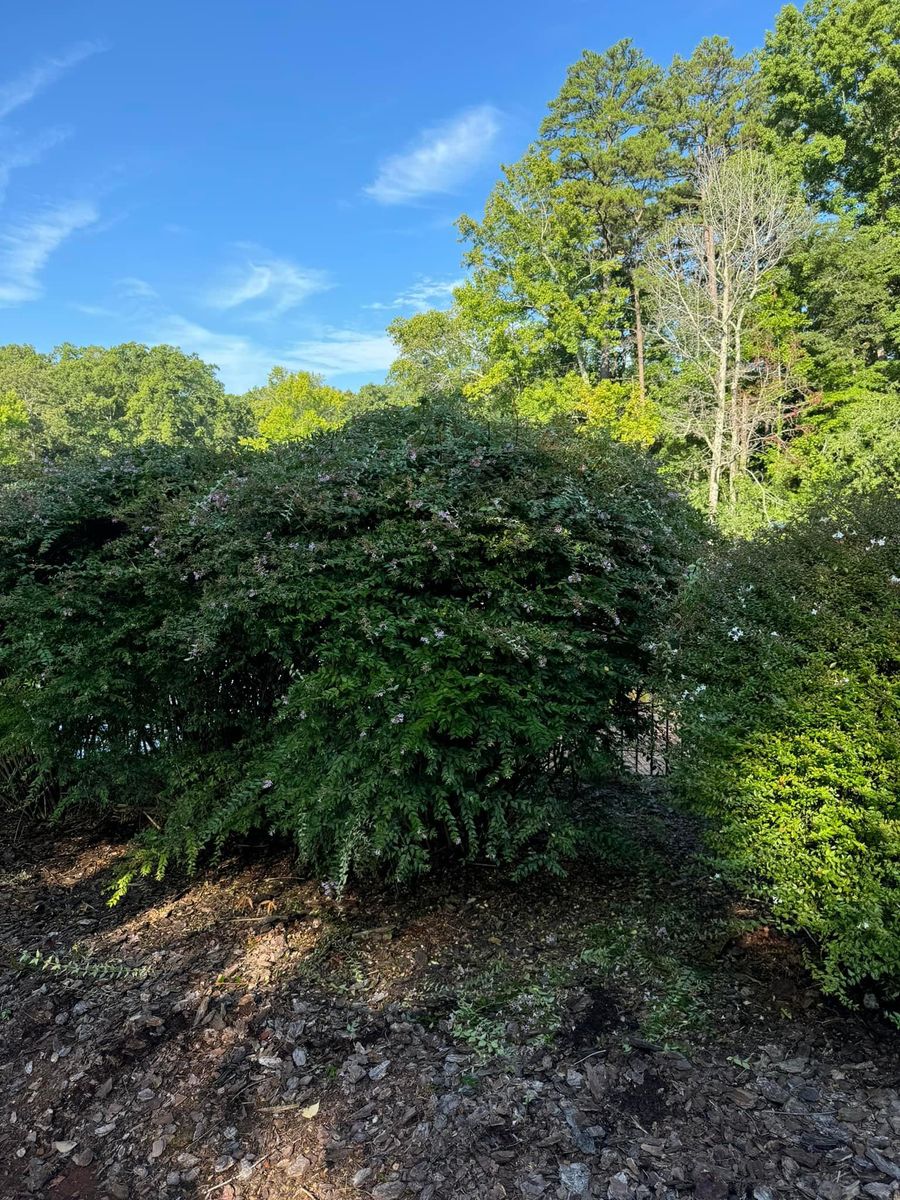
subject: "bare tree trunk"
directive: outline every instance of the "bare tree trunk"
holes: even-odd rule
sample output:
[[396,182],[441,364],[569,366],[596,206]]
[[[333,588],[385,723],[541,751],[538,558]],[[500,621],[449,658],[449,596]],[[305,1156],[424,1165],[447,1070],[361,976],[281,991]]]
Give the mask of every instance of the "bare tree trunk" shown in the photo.
[[736,491],[738,474],[745,468],[742,462],[745,433],[744,409],[748,407],[747,403],[741,404],[740,385],[742,358],[742,346],[741,329],[743,317],[742,312],[737,315],[734,333],[734,358],[732,366],[730,412],[731,429],[730,434],[729,484],[729,497],[732,504],[736,501]]
[[[727,330],[723,329],[719,347],[716,387],[716,407],[709,468],[708,499],[709,515],[714,518],[719,507],[721,475],[723,462],[726,413],[728,350]],[[720,298],[718,288],[719,282],[713,229],[707,225],[702,233],[706,257],[707,286],[714,315],[717,319],[720,313],[727,313],[727,296]]]
[[576,360],[580,376],[585,385],[590,383],[589,376],[580,349],[576,351]]
[[637,284],[632,283],[635,320],[635,341],[638,387],[639,398],[642,402],[645,397],[645,362],[644,331],[641,308],[640,293]]
[[741,400],[741,430],[742,434],[740,450],[739,467],[741,474],[746,475],[749,470],[750,452],[752,429],[752,419],[750,399],[749,395],[745,393]]
[[716,382],[716,403],[714,429],[711,444],[708,484],[708,509],[710,517],[715,517],[719,505],[721,472],[723,463],[724,440],[728,399],[728,341],[727,334],[723,333],[720,343],[718,368]]
[[717,316],[719,309],[718,298],[715,244],[713,229],[707,225],[704,229],[704,242],[706,257],[707,286],[713,307],[713,311]]

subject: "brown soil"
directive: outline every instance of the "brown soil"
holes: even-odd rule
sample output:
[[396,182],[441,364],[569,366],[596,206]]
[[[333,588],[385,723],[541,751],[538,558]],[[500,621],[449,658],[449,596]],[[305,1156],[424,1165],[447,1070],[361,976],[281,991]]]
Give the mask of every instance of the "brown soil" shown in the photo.
[[635,794],[615,802],[639,832],[638,855],[616,866],[588,865],[563,880],[504,884],[486,867],[455,873],[408,894],[359,892],[340,901],[295,874],[289,854],[249,847],[197,878],[138,883],[115,909],[105,899],[126,850],[121,840],[65,830],[0,849],[0,1194],[5,1200],[152,1197],[167,1200],[305,1200],[613,1197],[625,1200],[795,1197],[890,1200],[900,1195],[900,1054],[896,1035],[877,1012],[848,1013],[822,997],[805,972],[799,948],[770,929],[759,909],[729,892],[696,850],[692,831],[654,798]]

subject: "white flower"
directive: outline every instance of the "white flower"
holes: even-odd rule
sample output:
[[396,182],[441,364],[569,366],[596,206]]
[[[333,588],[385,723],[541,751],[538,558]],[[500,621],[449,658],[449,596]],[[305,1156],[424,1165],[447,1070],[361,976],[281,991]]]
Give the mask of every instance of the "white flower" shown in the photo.
[[890,580],[891,585],[900,585],[900,576],[896,575],[891,575]]
[[391,724],[398,724],[403,723],[405,719],[405,715],[403,713],[399,713],[394,715],[391,719]]
[[886,544],[886,538],[884,537],[870,539],[869,545],[875,547],[884,547]]
[[735,641],[740,640],[744,635],[744,631],[735,625],[729,632],[729,637]]
[[444,630],[437,627],[434,631],[434,636],[436,640],[442,640],[447,636]]
[[843,540],[845,535],[842,531],[837,531],[832,535],[834,540]]

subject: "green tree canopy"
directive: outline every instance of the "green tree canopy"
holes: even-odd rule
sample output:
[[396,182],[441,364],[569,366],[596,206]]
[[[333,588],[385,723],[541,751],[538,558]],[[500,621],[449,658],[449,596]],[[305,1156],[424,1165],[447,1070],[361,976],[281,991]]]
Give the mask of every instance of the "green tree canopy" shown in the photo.
[[879,221],[900,204],[900,2],[896,0],[810,0],[802,10],[788,4],[779,14],[773,31],[767,36],[761,59],[761,79],[774,148],[790,161],[814,201],[832,212],[852,211],[865,221]]
[[390,368],[389,381],[396,391],[396,398],[404,402],[415,402],[425,397],[460,396],[469,382],[476,377],[481,366],[482,354],[478,334],[466,324],[460,312],[455,309],[448,311],[433,309],[407,318],[397,317],[387,328],[400,353]]
[[337,428],[353,413],[353,393],[327,386],[321,376],[305,371],[290,372],[279,366],[271,371],[267,384],[246,394],[245,399],[250,411],[255,432],[246,439],[247,443],[257,448],[263,448],[274,443],[291,441],[307,437],[320,430]]
[[220,437],[227,419],[230,402],[213,366],[176,348],[128,343],[112,347],[62,345],[49,354],[40,354],[29,346],[0,346],[0,395],[4,395],[5,412],[17,412],[16,421],[4,420],[4,454],[13,461],[32,460],[62,453],[109,453],[117,447],[153,441],[171,445],[212,444]]

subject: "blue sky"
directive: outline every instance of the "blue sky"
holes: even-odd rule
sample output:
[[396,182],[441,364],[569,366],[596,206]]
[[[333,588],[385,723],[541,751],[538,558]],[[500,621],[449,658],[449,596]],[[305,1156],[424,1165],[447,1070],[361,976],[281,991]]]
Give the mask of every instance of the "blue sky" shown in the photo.
[[627,35],[661,63],[689,50],[705,33],[729,35],[741,51],[758,44],[780,5],[759,0],[635,0],[630,5],[603,0],[458,0],[452,5],[392,0],[385,3],[270,0],[156,0],[151,4],[46,0],[41,4],[6,6],[0,58],[0,342],[29,342],[46,351],[59,343],[171,342],[218,364],[226,386],[236,390],[263,382],[272,364],[315,370],[342,387],[382,378],[393,353],[383,328],[392,317],[443,303],[462,272],[454,218],[461,212],[479,213],[499,166],[522,153],[570,64],[586,48],[599,50]]

